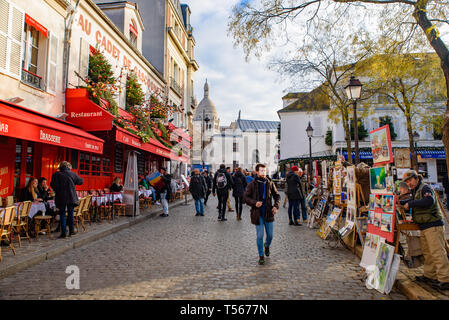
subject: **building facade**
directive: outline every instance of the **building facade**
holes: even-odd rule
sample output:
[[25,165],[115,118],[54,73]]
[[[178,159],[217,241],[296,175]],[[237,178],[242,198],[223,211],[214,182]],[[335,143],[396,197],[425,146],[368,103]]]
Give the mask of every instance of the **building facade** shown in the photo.
[[164,73],[157,70],[143,55],[144,37],[146,26],[138,7],[135,3],[120,1],[100,7],[91,0],[39,0],[0,0],[0,105],[0,150],[3,156],[0,160],[0,196],[17,195],[31,177],[51,177],[59,162],[67,160],[72,163],[74,171],[83,177],[85,182],[78,190],[102,189],[109,187],[114,177],[124,178],[128,151],[138,151],[138,172],[144,174],[165,165],[177,177],[186,172],[190,159],[191,138],[189,134],[166,119],[165,125],[172,143],[180,148],[176,152],[154,138],[145,142],[138,136],[116,124],[116,117],[108,112],[107,105],[98,106],[91,101],[83,79],[88,75],[89,57],[94,51],[101,51],[113,68],[114,77],[123,79],[118,85],[122,90],[116,97],[120,116],[133,120],[133,116],[125,111],[126,85],[126,76],[131,70],[135,73],[146,96],[156,92],[162,96],[167,96],[167,83]]
[[224,164],[228,167],[235,168],[240,167],[245,170],[252,171],[258,163],[263,163],[267,165],[269,174],[272,174],[277,171],[278,157],[277,159],[279,141],[278,140],[278,128],[280,123],[276,121],[247,120],[241,119],[241,113],[239,113],[238,118],[228,126],[220,126],[220,121],[215,105],[210,97],[210,88],[207,80],[204,87],[204,98],[199,104],[194,120],[193,153],[193,167],[200,168],[204,167],[208,168],[214,172],[219,169],[220,164]]

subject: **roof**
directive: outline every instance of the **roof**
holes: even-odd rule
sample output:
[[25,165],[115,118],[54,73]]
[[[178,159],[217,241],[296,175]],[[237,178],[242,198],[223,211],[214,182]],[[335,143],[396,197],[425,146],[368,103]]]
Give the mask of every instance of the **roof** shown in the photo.
[[203,111],[204,113],[204,117],[208,116],[210,120],[218,119],[218,114],[215,105],[209,96],[209,85],[206,79],[206,82],[204,86],[204,97],[198,106],[195,114],[194,121],[202,121],[203,119]]
[[281,98],[284,100],[285,99],[292,99],[299,98],[303,95],[308,93],[304,92],[292,92],[294,93],[289,93]]
[[330,107],[330,100],[328,96],[323,92],[324,88],[324,85],[321,85],[310,92],[301,94],[298,100],[292,103],[286,107],[278,111],[278,113],[290,112],[307,111],[319,111],[328,110]]
[[277,131],[279,126],[280,122],[276,121],[271,121],[249,120],[245,120],[239,119],[238,121],[238,125],[239,127],[243,132],[248,131]]

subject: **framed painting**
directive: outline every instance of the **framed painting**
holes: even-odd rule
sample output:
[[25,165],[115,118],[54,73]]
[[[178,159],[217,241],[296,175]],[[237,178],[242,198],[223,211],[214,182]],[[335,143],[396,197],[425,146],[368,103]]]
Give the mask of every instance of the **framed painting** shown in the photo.
[[387,171],[387,167],[381,166],[383,167],[378,167],[370,168],[370,185],[371,193],[376,194],[384,194],[388,192],[387,189],[386,179],[387,177],[386,173]]
[[401,168],[410,169],[411,167],[411,161],[410,150],[407,148],[403,148],[399,149],[395,149],[394,152],[394,159],[395,167],[397,168]]
[[389,126],[387,125],[370,132],[371,148],[372,149],[373,163],[375,166],[388,164],[393,162],[393,156]]

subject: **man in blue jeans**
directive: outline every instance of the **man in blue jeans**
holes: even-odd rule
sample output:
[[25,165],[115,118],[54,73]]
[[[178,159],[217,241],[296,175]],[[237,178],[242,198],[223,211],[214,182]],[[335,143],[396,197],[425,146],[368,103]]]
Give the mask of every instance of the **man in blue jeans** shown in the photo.
[[[277,212],[280,206],[280,195],[277,190],[275,184],[270,179],[266,177],[266,166],[262,164],[258,164],[256,167],[257,177],[247,187],[244,197],[244,202],[251,207],[251,223],[256,225],[257,241],[257,245],[259,256],[259,264],[263,265],[265,262],[264,256],[270,256],[270,247],[273,237],[273,228],[274,216]],[[267,234],[265,244],[263,240],[264,236],[264,228]]]
[[73,168],[70,163],[66,161],[62,161],[59,166],[59,170],[53,174],[51,181],[51,187],[55,193],[55,203],[57,208],[59,209],[61,234],[59,238],[66,238],[66,211],[67,211],[69,230],[69,236],[75,235],[74,226],[74,208],[80,203],[74,186],[83,184],[83,179],[79,177],[76,173],[69,171]]
[[304,171],[300,168],[299,167],[298,174],[299,175],[301,182],[301,189],[303,197],[302,198],[299,203],[301,207],[302,221],[303,223],[307,223],[308,222],[308,218],[305,200],[306,196],[305,187],[306,182],[307,182],[304,176]]
[[299,169],[297,166],[293,166],[290,173],[287,176],[286,183],[287,181],[287,190],[286,194],[288,198],[289,204],[288,211],[289,221],[289,225],[302,226],[299,222],[300,220],[299,205],[301,200],[304,199],[304,193],[302,192],[301,183],[299,175]]

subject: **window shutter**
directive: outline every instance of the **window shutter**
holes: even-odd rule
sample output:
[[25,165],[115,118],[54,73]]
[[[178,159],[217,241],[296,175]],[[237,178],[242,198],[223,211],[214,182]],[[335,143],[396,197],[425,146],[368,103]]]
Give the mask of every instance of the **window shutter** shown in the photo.
[[[79,74],[83,79],[87,78],[88,74],[89,67],[90,47],[89,42],[82,38],[80,38],[80,46],[79,67]],[[81,79],[79,79],[77,83],[81,86],[85,86],[87,84]]]
[[21,63],[22,51],[21,53],[23,31],[24,27],[24,14],[19,9],[15,7],[11,7],[11,13],[12,15],[10,33],[10,60],[9,71],[14,75],[19,77],[21,74]]
[[50,48],[49,53],[48,70],[48,85],[47,87],[48,91],[55,93],[56,91],[56,85],[57,69],[58,47],[58,38],[51,33],[50,34],[49,39],[50,43],[49,48]]
[[319,117],[314,117],[313,119],[313,123],[314,135],[318,136],[322,136],[323,135],[322,131],[322,127],[321,118]]
[[24,25],[24,14],[21,10],[14,6],[6,0],[0,0],[0,69],[9,74],[16,77],[20,77],[21,73],[22,44],[22,40]]
[[0,69],[6,70],[7,66],[7,53],[8,33],[9,11],[9,3],[4,0],[0,0],[0,56]]

